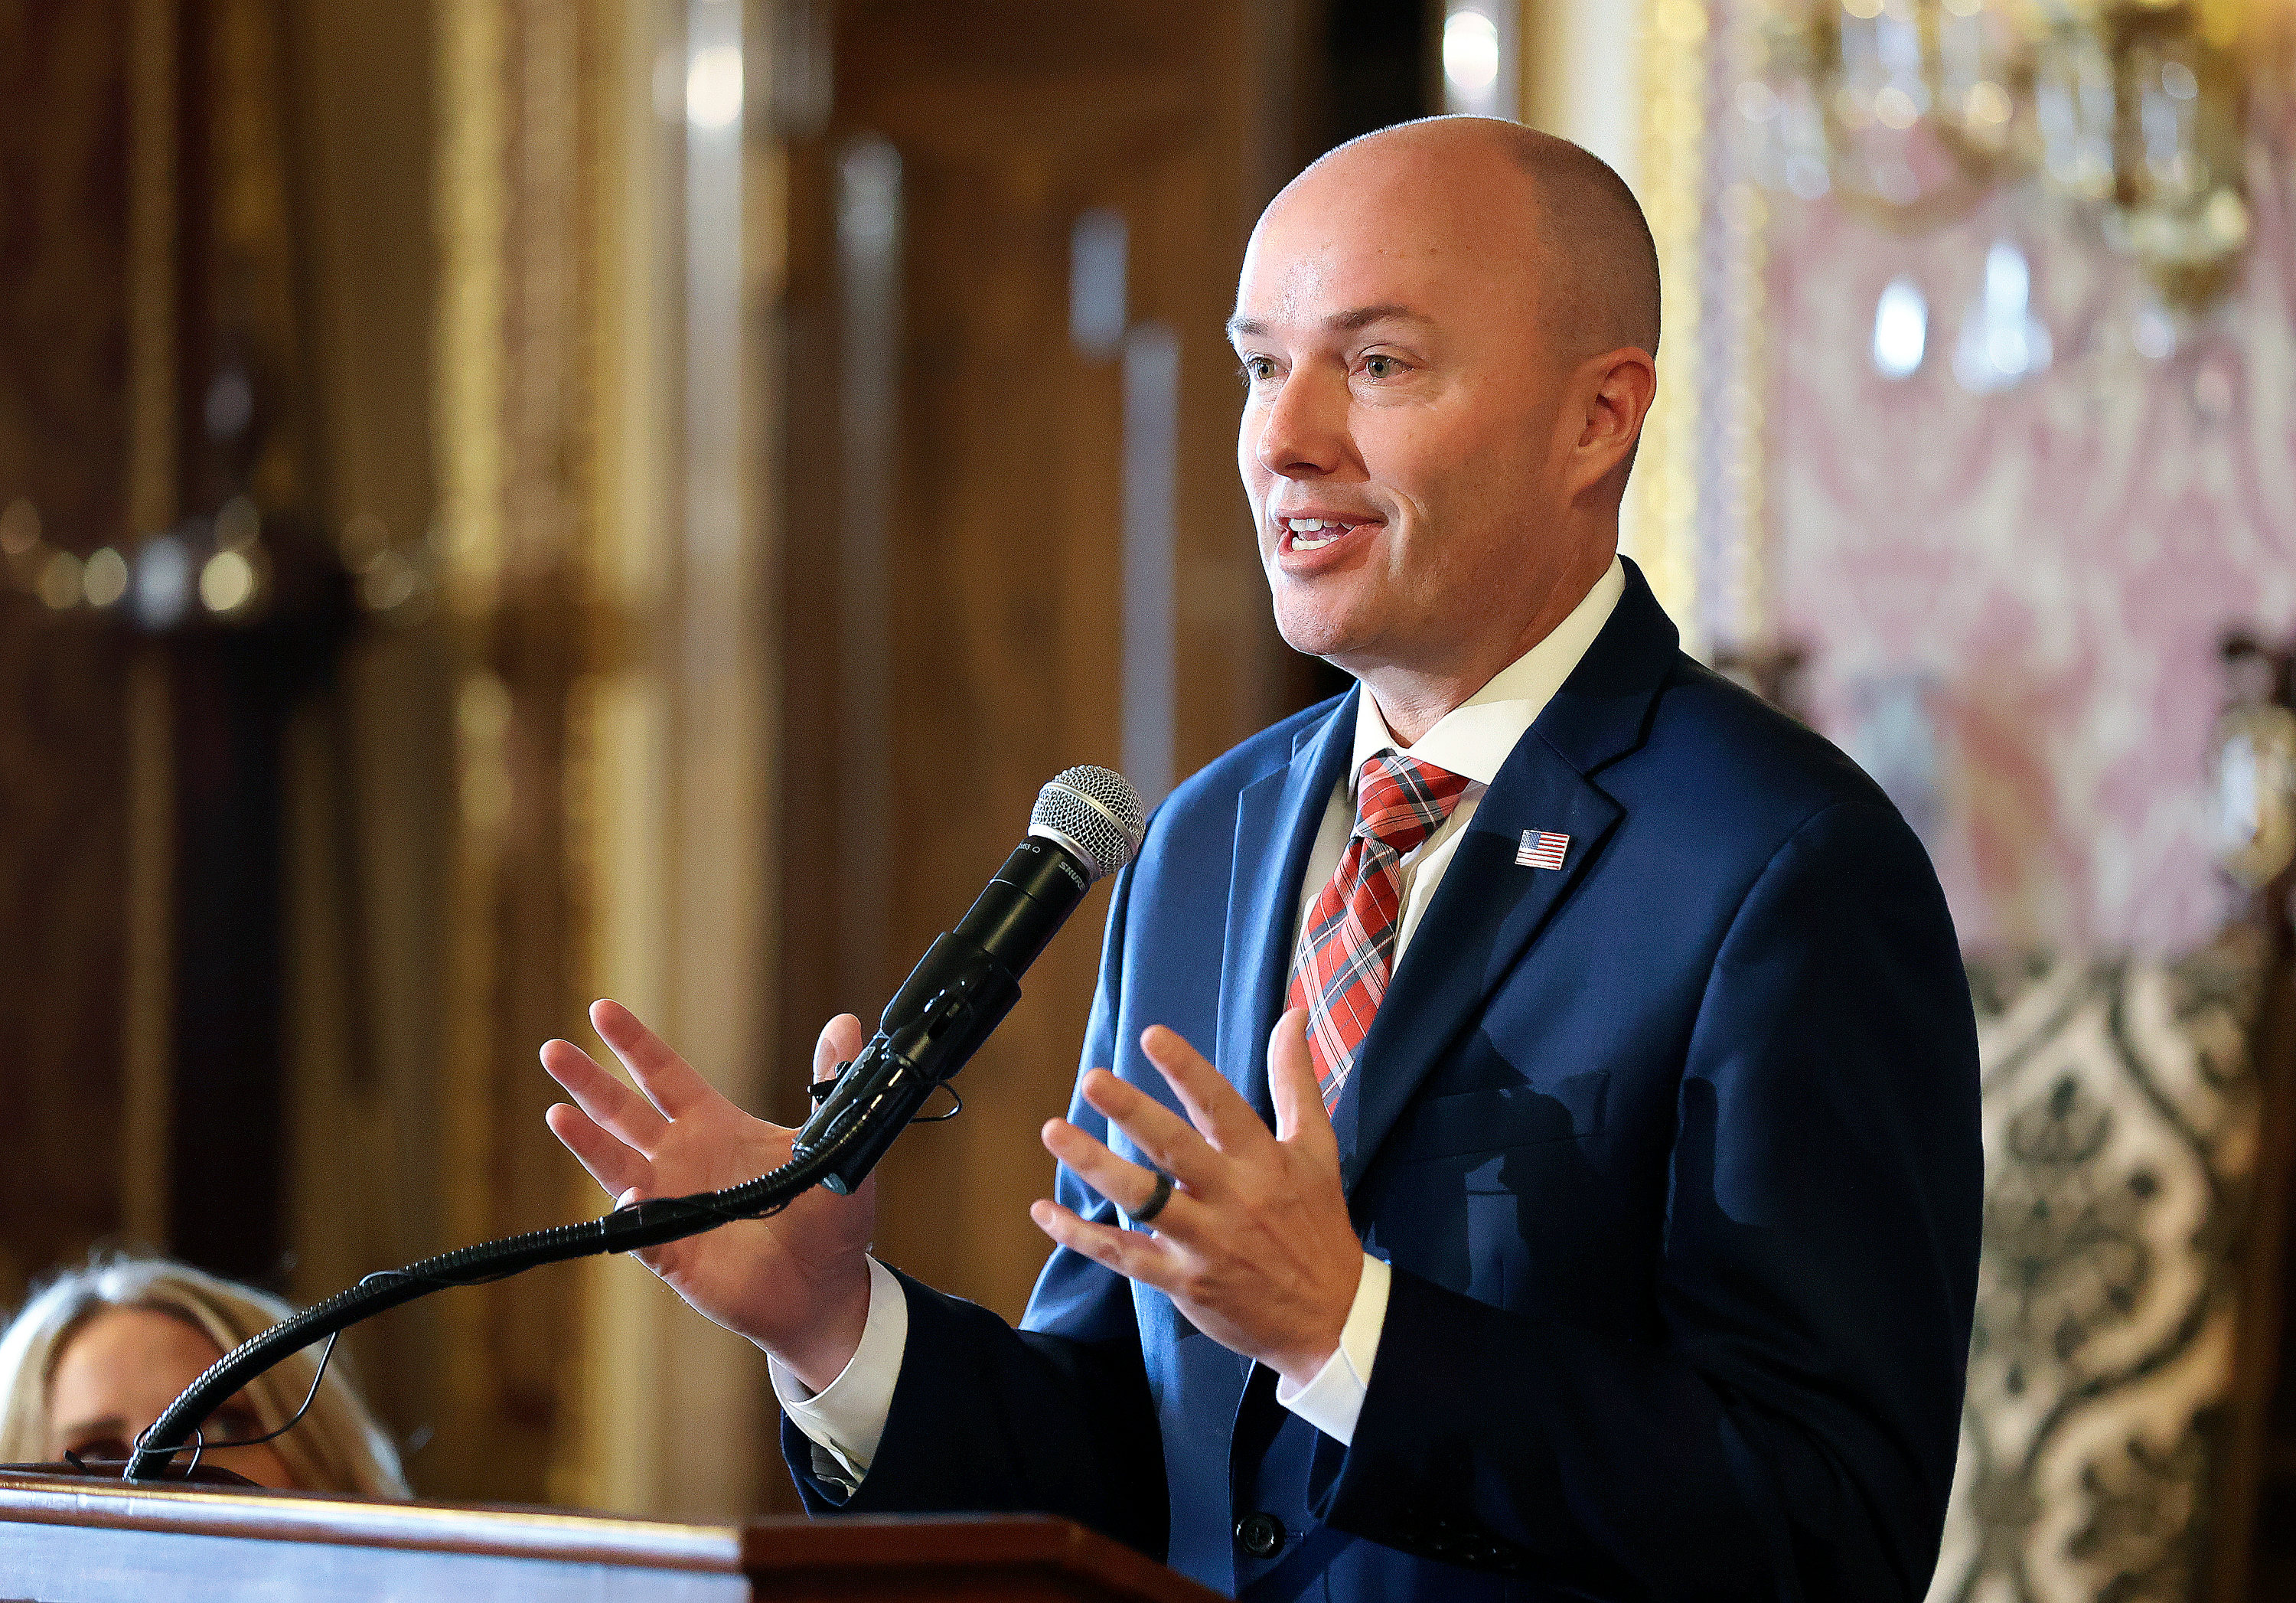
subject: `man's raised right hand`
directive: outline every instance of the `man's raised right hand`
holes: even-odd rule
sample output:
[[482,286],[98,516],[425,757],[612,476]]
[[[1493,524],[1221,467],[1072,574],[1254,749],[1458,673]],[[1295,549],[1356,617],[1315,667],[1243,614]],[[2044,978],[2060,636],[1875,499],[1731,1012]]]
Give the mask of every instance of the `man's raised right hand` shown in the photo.
[[[621,1004],[601,999],[589,1010],[594,1026],[645,1095],[639,1097],[571,1042],[555,1039],[540,1048],[544,1068],[575,1100],[552,1106],[545,1116],[551,1130],[619,1204],[717,1189],[753,1180],[789,1160],[795,1131],[756,1118],[730,1102]],[[866,1324],[871,1285],[865,1254],[874,1228],[874,1178],[847,1197],[814,1187],[771,1219],[737,1222],[636,1254],[699,1312],[765,1348],[816,1393],[828,1387],[849,1362]],[[824,1027],[815,1051],[814,1078],[824,1079],[861,1050],[865,1039],[858,1018],[843,1014]]]

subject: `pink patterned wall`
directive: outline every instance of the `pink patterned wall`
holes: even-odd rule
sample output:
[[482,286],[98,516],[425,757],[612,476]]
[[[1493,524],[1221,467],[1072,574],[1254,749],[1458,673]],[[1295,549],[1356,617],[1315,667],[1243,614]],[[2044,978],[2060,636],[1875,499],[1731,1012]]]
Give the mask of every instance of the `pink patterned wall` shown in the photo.
[[[2280,111],[2251,131],[2249,176],[2257,232],[2242,283],[2164,358],[2140,351],[2141,283],[2079,218],[2061,213],[2030,186],[1992,196],[1974,216],[1931,235],[1898,238],[1828,202],[1775,201],[1768,281],[1770,608],[1778,635],[1809,650],[1804,695],[1819,727],[1906,791],[1941,872],[1966,945],[2178,950],[2206,939],[2232,905],[2210,860],[2204,746],[2221,700],[2217,641],[2235,624],[2284,636],[2296,629],[2296,115]],[[2031,262],[2032,308],[2051,330],[2054,365],[2006,392],[1972,397],[1956,382],[1951,356],[1963,318],[1979,296],[1988,246],[2013,240]],[[1910,378],[1884,380],[1870,360],[1876,302],[1886,283],[1905,273],[1919,283],[1931,308],[1926,359]]]

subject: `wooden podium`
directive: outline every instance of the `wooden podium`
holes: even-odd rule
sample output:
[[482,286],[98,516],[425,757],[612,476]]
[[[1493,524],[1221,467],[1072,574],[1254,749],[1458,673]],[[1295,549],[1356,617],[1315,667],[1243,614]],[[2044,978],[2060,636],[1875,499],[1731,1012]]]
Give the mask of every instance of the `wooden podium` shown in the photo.
[[1106,1539],[1053,1517],[761,1519],[743,1526],[682,1525],[537,1509],[379,1502],[252,1490],[150,1489],[107,1480],[0,1475],[0,1603],[152,1603],[155,1599],[323,1599],[333,1603],[473,1598],[537,1603],[711,1603],[737,1599],[961,1599],[967,1603],[1204,1603],[1218,1595]]

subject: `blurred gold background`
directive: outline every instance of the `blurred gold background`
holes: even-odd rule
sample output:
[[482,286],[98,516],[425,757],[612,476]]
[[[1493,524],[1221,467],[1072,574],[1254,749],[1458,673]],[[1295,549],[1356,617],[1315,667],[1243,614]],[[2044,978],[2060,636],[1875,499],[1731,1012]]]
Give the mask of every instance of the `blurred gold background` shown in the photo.
[[[1320,13],[1250,4],[770,7],[732,0],[29,0],[0,7],[0,144],[8,197],[0,494],[13,521],[0,654],[12,691],[0,734],[7,1055],[0,1300],[95,1242],[151,1245],[313,1300],[375,1268],[603,1205],[542,1126],[541,1040],[586,1034],[586,999],[619,996],[758,1112],[795,1114],[813,1033],[833,1010],[873,1008],[1021,831],[1037,785],[1066,764],[1123,760],[1120,574],[1126,373],[1164,374],[1175,488],[1164,784],[1317,690],[1273,637],[1231,465],[1233,400],[1219,332],[1243,234],[1259,203],[1325,136]],[[615,1262],[435,1300],[361,1332],[355,1356],[425,1493],[709,1514],[786,1500],[758,1355],[690,1315],[635,1265]],[[1098,898],[1031,977],[1025,1002],[969,1073],[965,1119],[906,1142],[887,1171],[886,1255],[1016,1315],[1041,1253],[1023,1205],[1049,1179],[1034,1127],[1064,1101],[1095,963]],[[1110,344],[1069,338],[1073,219],[1086,210],[1131,220]],[[1421,19],[1398,7],[1383,40],[1401,86],[1357,96],[1365,128],[1427,107]]]

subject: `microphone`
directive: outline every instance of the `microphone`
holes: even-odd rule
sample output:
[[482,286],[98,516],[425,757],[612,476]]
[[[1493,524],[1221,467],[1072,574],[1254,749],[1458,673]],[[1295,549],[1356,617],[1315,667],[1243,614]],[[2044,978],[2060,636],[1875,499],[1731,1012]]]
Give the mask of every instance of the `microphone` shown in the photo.
[[820,1153],[862,1119],[871,1122],[871,1134],[850,1143],[820,1183],[842,1195],[857,1187],[931,1091],[962,1068],[1021,996],[1018,981],[1095,882],[1128,864],[1144,839],[1144,810],[1136,790],[1119,775],[1105,768],[1081,766],[1066,769],[1044,786],[1032,810],[1029,831],[955,928],[937,938],[886,1007],[876,1033],[857,1057],[841,1068],[827,1096],[796,1135],[794,1161]]

